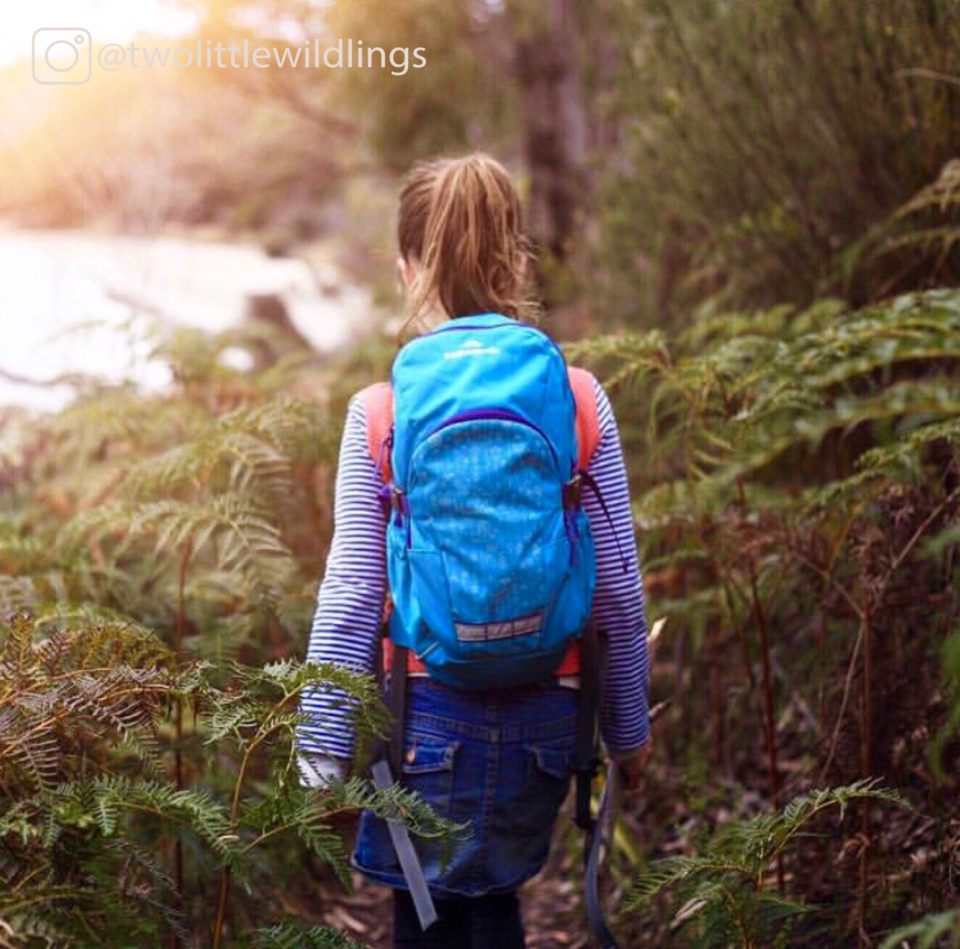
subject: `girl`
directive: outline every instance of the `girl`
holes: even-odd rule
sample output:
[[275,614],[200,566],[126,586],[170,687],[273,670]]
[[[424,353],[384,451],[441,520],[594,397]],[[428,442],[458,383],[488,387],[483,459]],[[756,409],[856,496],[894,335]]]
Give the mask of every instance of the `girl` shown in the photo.
[[[561,665],[552,684],[477,693],[451,688],[410,667],[402,780],[444,816],[472,825],[470,837],[445,854],[442,844],[419,842],[418,849],[440,918],[423,934],[383,822],[364,813],[353,860],[359,871],[395,890],[394,944],[399,949],[418,947],[521,949],[525,943],[516,889],[544,865],[557,812],[567,792],[576,737],[578,668],[575,657]],[[413,171],[401,193],[398,222],[399,268],[409,301],[403,336],[467,315],[497,313],[519,320],[530,318],[536,310],[527,293],[530,257],[521,229],[519,196],[503,166],[480,154],[422,165]],[[592,614],[605,637],[606,665],[600,732],[628,787],[636,785],[650,750],[647,692],[646,621],[624,461],[615,419],[604,390],[583,372],[596,425],[595,446],[586,468],[607,504],[606,514],[593,493],[582,499],[596,543],[597,575]],[[339,662],[369,674],[374,668],[386,584],[384,520],[379,498],[385,479],[376,461],[369,393],[360,393],[349,404],[336,485],[335,531],[308,649],[309,660]],[[330,694],[317,691],[304,696],[303,708],[308,720],[299,733],[300,767],[305,782],[314,787],[345,774],[353,751],[348,715]]]

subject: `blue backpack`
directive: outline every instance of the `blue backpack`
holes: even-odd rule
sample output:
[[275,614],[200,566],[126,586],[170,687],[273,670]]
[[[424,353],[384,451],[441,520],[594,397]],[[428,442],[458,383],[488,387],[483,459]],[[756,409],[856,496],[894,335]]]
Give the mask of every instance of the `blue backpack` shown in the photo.
[[541,330],[501,315],[489,313],[457,319],[403,347],[393,366],[394,425],[382,449],[390,452],[391,481],[383,490],[388,507],[387,568],[393,608],[390,620],[390,639],[414,652],[434,679],[462,689],[487,689],[547,681],[588,622],[596,579],[595,550],[589,522],[581,507],[574,397],[561,351]]

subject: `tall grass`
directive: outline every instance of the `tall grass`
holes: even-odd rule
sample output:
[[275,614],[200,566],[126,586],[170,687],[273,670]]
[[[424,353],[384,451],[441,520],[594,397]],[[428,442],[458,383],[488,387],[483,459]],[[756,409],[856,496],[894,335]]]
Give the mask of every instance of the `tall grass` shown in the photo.
[[[611,311],[647,325],[684,312],[708,299],[715,305],[768,305],[786,300],[806,305],[818,296],[839,291],[858,304],[897,290],[922,286],[933,274],[933,266],[911,266],[908,281],[897,278],[904,259],[889,256],[882,266],[861,267],[857,242],[938,175],[960,142],[960,100],[955,53],[960,37],[960,7],[952,0],[835,2],[831,0],[620,0],[622,68],[615,103],[624,146],[608,161],[603,234],[598,257]],[[939,260],[936,281],[953,283],[960,274],[956,259]]]

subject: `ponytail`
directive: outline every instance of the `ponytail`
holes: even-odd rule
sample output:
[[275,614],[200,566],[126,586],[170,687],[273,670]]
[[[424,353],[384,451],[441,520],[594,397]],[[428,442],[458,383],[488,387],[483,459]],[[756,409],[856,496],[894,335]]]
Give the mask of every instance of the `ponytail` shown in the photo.
[[529,278],[532,267],[532,253],[521,229],[520,201],[516,190],[505,168],[487,155],[475,154],[464,158],[438,161],[415,168],[401,193],[398,232],[401,256],[417,265],[409,291],[407,315],[401,331],[402,338],[417,334],[436,313],[452,318],[480,312],[497,312],[519,319],[535,321],[540,308],[529,293]]

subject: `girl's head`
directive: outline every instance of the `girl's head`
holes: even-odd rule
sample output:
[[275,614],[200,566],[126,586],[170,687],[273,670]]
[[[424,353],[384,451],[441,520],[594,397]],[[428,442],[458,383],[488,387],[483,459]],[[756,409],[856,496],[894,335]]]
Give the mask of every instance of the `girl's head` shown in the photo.
[[437,316],[453,318],[479,312],[499,312],[522,320],[536,316],[537,306],[528,295],[528,278],[532,268],[529,246],[522,232],[519,196],[508,174],[501,164],[485,154],[474,154],[464,158],[439,160],[417,166],[410,174],[401,193],[398,220],[400,266],[408,296],[408,312],[402,335],[409,335]]

